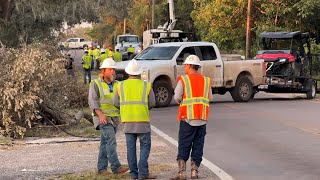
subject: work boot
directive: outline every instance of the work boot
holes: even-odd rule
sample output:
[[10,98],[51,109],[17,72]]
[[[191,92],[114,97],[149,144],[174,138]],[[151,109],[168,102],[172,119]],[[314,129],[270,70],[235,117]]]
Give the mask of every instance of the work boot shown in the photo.
[[113,173],[116,174],[122,174],[128,171],[130,169],[127,167],[121,166]]
[[198,179],[198,167],[195,162],[196,161],[191,160],[191,179]]
[[178,163],[179,171],[176,176],[175,176],[169,179],[174,180],[185,180],[187,179],[186,174],[186,161],[182,160],[183,159],[178,159],[177,161]]

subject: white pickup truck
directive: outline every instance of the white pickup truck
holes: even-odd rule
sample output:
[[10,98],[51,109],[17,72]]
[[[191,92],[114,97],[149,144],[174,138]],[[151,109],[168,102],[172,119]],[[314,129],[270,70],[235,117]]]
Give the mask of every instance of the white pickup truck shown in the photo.
[[83,38],[70,38],[68,39],[64,42],[59,43],[59,48],[62,49],[73,49],[77,48],[82,49],[86,48],[90,45],[92,45],[92,41],[88,41]]
[[[241,60],[241,55],[221,55],[220,52],[215,43],[205,42],[174,42],[170,43],[165,43],[155,44],[147,48],[134,58],[143,66],[144,71],[141,75],[141,79],[151,82],[156,96],[156,103],[158,107],[164,107],[170,104],[174,93],[174,89],[177,83],[177,78],[185,73],[184,68],[182,64],[186,57],[191,54],[195,54],[200,58],[202,66],[200,70],[202,74],[212,79],[212,92],[218,94],[224,94],[229,91],[231,94],[234,101],[241,102],[245,102],[250,100],[254,96],[255,90],[259,85],[264,84],[265,80],[265,64],[263,59]],[[129,76],[124,71],[128,61],[116,63],[117,68],[116,71],[118,79],[125,79]]]

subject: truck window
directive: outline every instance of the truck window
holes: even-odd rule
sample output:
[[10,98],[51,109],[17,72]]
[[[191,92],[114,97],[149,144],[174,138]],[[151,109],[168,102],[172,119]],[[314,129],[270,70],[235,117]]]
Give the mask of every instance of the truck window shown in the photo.
[[136,57],[134,58],[137,60],[168,60],[172,59],[172,58],[176,53],[179,48],[180,47],[173,46],[169,46],[167,47],[149,47],[143,51]]
[[80,42],[85,42],[85,39],[80,39]]
[[196,55],[196,53],[194,47],[187,47],[183,49],[179,55],[176,60],[177,61],[177,65],[182,65],[182,64],[189,55]]
[[217,58],[215,50],[213,46],[201,46],[199,47],[202,55],[202,57],[199,57],[201,61],[210,60],[216,60]]
[[119,37],[119,43],[123,42],[134,43],[138,43],[138,37],[134,36],[123,36]]
[[77,42],[77,39],[69,39],[68,42]]

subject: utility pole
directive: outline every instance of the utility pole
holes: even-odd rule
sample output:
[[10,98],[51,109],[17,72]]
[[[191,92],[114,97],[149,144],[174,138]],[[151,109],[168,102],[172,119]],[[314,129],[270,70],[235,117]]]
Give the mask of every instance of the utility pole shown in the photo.
[[125,35],[126,33],[126,18],[124,18],[123,34]]
[[251,32],[250,34],[251,30],[251,17],[252,1],[250,0],[248,0],[247,15],[247,20],[246,35],[246,58],[249,58],[250,56],[250,36]]
[[152,14],[151,25],[151,29],[154,29],[154,17],[155,11],[154,13],[155,5],[155,0],[152,0]]

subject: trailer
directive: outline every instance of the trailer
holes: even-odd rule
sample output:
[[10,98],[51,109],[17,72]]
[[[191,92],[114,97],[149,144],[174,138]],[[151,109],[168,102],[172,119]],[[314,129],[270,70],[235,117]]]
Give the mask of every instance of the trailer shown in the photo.
[[263,91],[273,93],[301,93],[306,94],[307,99],[312,99],[316,97],[316,94],[320,92],[320,79],[313,77],[312,66],[312,61],[313,57],[311,53],[310,42],[310,37],[309,33],[302,33],[299,31],[294,32],[264,32],[259,35],[261,50],[259,50],[255,58],[264,59],[266,68],[265,84],[258,86],[255,92]]

